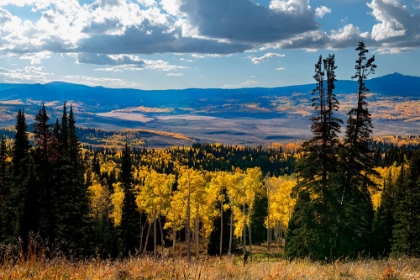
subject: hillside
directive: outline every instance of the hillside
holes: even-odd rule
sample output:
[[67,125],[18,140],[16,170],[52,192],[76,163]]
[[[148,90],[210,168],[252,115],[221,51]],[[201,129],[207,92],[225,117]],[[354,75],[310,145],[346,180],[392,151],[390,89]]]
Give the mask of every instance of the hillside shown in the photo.
[[[133,89],[115,89],[57,82],[45,84],[0,84],[0,119],[3,126],[13,126],[17,109],[23,107],[30,123],[44,100],[52,120],[60,115],[64,101],[71,103],[77,116],[78,126],[108,130],[138,129],[160,133],[144,133],[147,146],[163,146],[170,145],[174,139],[161,132],[181,134],[189,139],[185,144],[196,141],[203,142],[221,142],[235,144],[255,144],[276,141],[286,141],[294,139],[304,139],[310,136],[308,120],[312,113],[310,94],[315,85],[311,84],[274,88],[205,89],[161,90],[148,91]],[[368,99],[370,111],[374,120],[375,134],[418,134],[420,115],[419,107],[420,77],[407,76],[397,73],[370,79],[366,83],[372,94]],[[336,82],[336,90],[340,103],[340,115],[345,120],[345,114],[354,104],[354,94],[358,84],[354,81],[342,80]],[[183,144],[183,140],[178,139],[177,144]]]

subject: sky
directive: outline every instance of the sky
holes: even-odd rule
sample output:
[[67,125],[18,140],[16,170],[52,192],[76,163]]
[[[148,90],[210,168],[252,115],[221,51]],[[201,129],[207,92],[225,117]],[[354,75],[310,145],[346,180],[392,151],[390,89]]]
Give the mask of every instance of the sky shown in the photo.
[[0,83],[46,83],[57,81],[118,88],[128,87],[148,90],[159,89],[273,87],[313,83],[314,66],[320,56],[335,55],[337,80],[349,80],[354,73],[354,66],[357,55],[355,49],[359,41],[364,41],[369,51],[369,56],[374,54],[377,67],[375,77],[397,72],[407,75],[420,76],[420,0],[151,0],[0,0]]

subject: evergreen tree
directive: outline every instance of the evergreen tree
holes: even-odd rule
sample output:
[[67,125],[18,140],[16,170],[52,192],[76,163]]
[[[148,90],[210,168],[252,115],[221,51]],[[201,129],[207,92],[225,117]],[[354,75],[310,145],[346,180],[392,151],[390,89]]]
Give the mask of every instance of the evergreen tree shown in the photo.
[[396,193],[394,220],[394,225],[392,235],[392,255],[397,256],[406,255],[414,257],[420,257],[420,152],[416,151],[410,161],[406,176],[402,175],[404,180],[398,187]]
[[56,142],[53,134],[51,130],[51,124],[48,123],[49,119],[50,119],[48,115],[44,103],[35,117],[34,130],[34,138],[35,148],[40,157],[44,161],[54,161],[57,157],[57,151],[54,145]]
[[291,258],[312,258],[310,259],[324,260],[326,256],[329,256],[330,247],[324,239],[327,234],[326,228],[321,226],[315,214],[316,209],[312,209],[317,206],[311,202],[310,194],[306,190],[302,190],[298,195],[296,203],[293,212],[293,214],[289,222],[285,238],[286,245],[284,253],[286,257]]
[[56,223],[56,243],[60,244],[60,248],[70,257],[70,252],[74,256],[85,255],[89,253],[90,247],[88,243],[88,239],[90,223],[88,216],[89,212],[89,200],[87,194],[87,187],[84,180],[84,175],[85,171],[80,152],[80,146],[76,132],[75,120],[71,106],[68,118],[65,105],[64,105],[60,134],[60,147],[63,157],[54,163],[54,167],[56,171],[55,184],[57,198],[56,196],[57,205],[55,209]]
[[391,250],[392,229],[394,224],[394,217],[393,219],[394,211],[395,187],[393,183],[391,173],[390,171],[384,183],[383,191],[381,197],[381,203],[376,213],[372,228],[372,244],[373,242],[372,255],[375,257],[386,257],[390,254]]
[[17,198],[15,206],[16,212],[15,216],[16,222],[15,235],[21,238],[22,244],[22,248],[25,253],[27,252],[29,234],[38,232],[39,218],[39,192],[35,169],[35,165],[33,157],[27,157],[27,160],[23,161],[27,165],[25,174],[21,174],[22,181],[20,183],[20,188],[15,190]]
[[66,103],[65,101],[63,107],[63,112],[61,120],[61,125],[59,128],[59,133],[58,137],[59,143],[59,150],[62,156],[66,158],[68,151],[68,143],[69,131],[68,127],[69,125],[69,121],[67,116],[67,112]]
[[366,250],[369,246],[369,236],[371,229],[374,215],[372,202],[368,188],[376,186],[368,176],[377,174],[374,169],[374,154],[371,145],[371,135],[373,127],[366,99],[368,90],[365,85],[365,81],[369,75],[374,73],[376,67],[374,55],[369,60],[366,56],[367,50],[364,43],[360,42],[357,48],[358,54],[355,67],[356,73],[352,78],[358,80],[357,106],[348,112],[349,117],[347,123],[344,142],[344,148],[341,153],[340,167],[339,186],[336,191],[336,195],[340,205],[339,210],[338,225],[336,237],[336,250],[337,256],[344,256],[357,257],[361,252]]
[[126,143],[125,147],[122,151],[120,181],[122,184],[124,195],[120,228],[119,249],[119,253],[121,257],[126,256],[130,254],[134,254],[136,249],[139,248],[139,240],[140,218],[137,210],[136,201],[134,193],[132,167],[131,152],[127,142]]
[[1,139],[0,146],[0,242],[4,241],[7,237],[7,231],[8,223],[10,220],[10,209],[8,209],[7,203],[10,199],[10,177],[8,165],[6,161],[7,157],[7,153],[6,140],[4,134]]
[[[334,179],[337,173],[339,145],[338,136],[341,120],[333,115],[338,108],[338,101],[333,93],[335,78],[335,57],[331,55],[323,60],[321,55],[315,66],[315,78],[317,85],[313,92],[312,106],[316,109],[316,115],[311,118],[312,123],[311,128],[313,135],[312,139],[304,142],[302,146],[303,155],[296,168],[300,179],[295,189],[300,204],[294,211],[290,222],[291,229],[288,234],[285,252],[288,257],[295,257],[302,256],[310,252],[310,257],[316,259],[324,259],[330,257],[333,246],[334,226],[337,207],[334,192],[336,183]],[[304,246],[298,245],[302,240],[306,241]],[[312,234],[317,236],[310,236]]]
[[[37,210],[30,206],[30,204],[35,206],[38,199],[36,191],[34,191],[35,185],[32,184],[33,180],[32,164],[30,158],[30,150],[31,146],[28,138],[27,125],[24,111],[20,109],[17,114],[15,141],[13,147],[12,165],[13,179],[10,192],[9,208],[7,206],[9,222],[9,237],[13,236],[22,238],[23,244],[23,249],[26,250],[29,230],[36,230],[37,226],[36,223],[37,219],[36,218]],[[28,216],[33,215],[33,220]],[[11,238],[9,241],[13,242]]]
[[27,157],[31,146],[29,142],[27,129],[28,129],[24,112],[22,109],[19,109],[17,116],[15,129],[16,129],[15,139],[13,147],[13,154],[12,158],[13,172],[14,177],[18,176],[26,166],[21,164],[21,161]]

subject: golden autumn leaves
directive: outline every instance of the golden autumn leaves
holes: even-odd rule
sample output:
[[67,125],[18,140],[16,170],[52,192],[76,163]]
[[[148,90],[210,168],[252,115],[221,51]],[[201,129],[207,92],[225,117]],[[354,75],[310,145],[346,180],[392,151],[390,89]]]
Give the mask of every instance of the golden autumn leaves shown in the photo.
[[[173,242],[173,252],[176,252],[177,231],[185,229],[187,233],[187,241],[189,245],[188,236],[194,243],[194,252],[199,252],[199,247],[208,244],[210,235],[214,228],[213,219],[226,219],[231,227],[223,230],[230,235],[230,244],[229,249],[231,249],[233,237],[242,238],[246,228],[251,226],[251,216],[253,212],[255,199],[265,196],[269,193],[271,198],[270,206],[270,228],[280,227],[284,231],[288,221],[295,201],[290,197],[291,190],[297,181],[293,176],[263,178],[260,167],[248,168],[244,171],[239,169],[234,169],[230,172],[224,171],[210,172],[188,168],[179,163],[176,168],[176,174],[159,173],[150,166],[133,166],[132,171],[135,183],[135,193],[138,212],[147,215],[147,225],[143,226],[148,230],[160,231],[161,235],[164,228]],[[113,183],[111,191],[104,180],[100,180],[96,174],[91,173],[89,190],[91,209],[91,215],[97,215],[107,212],[116,227],[120,224],[124,194],[121,183]],[[100,173],[115,173],[118,179],[119,169],[118,156],[103,155],[100,159]],[[229,217],[226,213],[230,208],[231,212]],[[161,155],[161,160],[165,161],[165,156]],[[159,235],[153,234],[154,238]],[[266,222],[268,226],[268,216]]]

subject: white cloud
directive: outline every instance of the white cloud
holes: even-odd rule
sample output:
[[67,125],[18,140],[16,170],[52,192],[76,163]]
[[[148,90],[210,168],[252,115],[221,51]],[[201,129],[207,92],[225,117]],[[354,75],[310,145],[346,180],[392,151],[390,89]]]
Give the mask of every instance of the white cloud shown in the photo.
[[281,68],[276,68],[277,71],[283,71],[287,69],[284,67],[279,67]]
[[189,62],[190,63],[194,61],[190,59],[180,58],[180,62],[181,61]]
[[282,54],[275,53],[269,52],[271,53],[267,53],[260,57],[246,57],[249,59],[255,64],[258,64],[262,62],[266,61],[271,58],[276,57],[283,57],[286,55]]
[[260,83],[259,82],[254,80],[249,80],[243,83],[237,84],[226,84],[221,87],[223,88],[236,88],[251,87],[256,85]]
[[0,76],[4,82],[13,82],[11,83],[17,82],[40,83],[45,83],[50,82],[49,76],[51,76],[54,74],[46,72],[46,68],[42,66],[38,67],[32,66],[27,66],[27,67],[16,69],[7,69],[0,66]]
[[29,53],[19,56],[20,59],[25,60],[30,60],[30,63],[33,65],[37,64],[41,64],[43,60],[50,59],[50,57],[51,59],[50,52],[40,52],[38,53]]
[[84,85],[95,86],[104,86],[116,88],[120,87],[129,88],[139,88],[141,85],[137,83],[129,82],[126,81],[121,79],[115,78],[94,77],[78,75],[67,75],[58,80],[71,83],[86,84]]
[[[179,69],[184,69],[189,67],[169,64],[168,62],[161,60],[146,60],[148,59],[143,60],[135,56],[137,63],[130,63],[130,61],[126,61],[126,63],[120,62],[113,60],[109,63],[103,62],[105,63],[94,63],[94,64],[105,65],[109,65],[112,67],[108,67],[98,68],[93,71],[119,72],[128,71],[137,71],[146,69],[151,70],[171,71]],[[93,61],[89,62],[93,63]]]
[[182,76],[184,75],[181,73],[168,73],[167,76],[173,77],[177,77]]
[[275,10],[292,14],[296,14],[299,15],[311,13],[309,2],[308,0],[285,0],[287,1],[281,0],[272,0],[269,5],[270,9],[274,9]]
[[315,11],[315,16],[318,18],[323,18],[326,14],[331,13],[331,9],[325,6],[319,6],[321,7],[317,7]]
[[[324,48],[334,49],[352,47],[360,40],[365,40],[369,46],[387,48],[415,48],[420,46],[420,14],[412,14],[398,0],[372,0],[367,4],[372,10],[371,15],[379,22],[372,27],[371,32],[361,32],[357,26],[346,22],[343,28],[327,32],[323,31],[316,19],[324,16],[332,11],[328,7],[322,6],[312,9],[308,0],[271,0],[268,8],[248,0],[229,0],[219,1],[197,0],[96,0],[89,4],[82,4],[75,0],[0,0],[0,55],[22,55],[22,59],[28,59],[35,65],[48,58],[36,53],[79,53],[81,63],[101,64],[100,59],[111,61],[103,64],[111,66],[128,65],[142,69],[142,61],[133,61],[129,63],[129,55],[165,53],[191,54],[197,58],[219,56],[271,48],[299,48],[309,50]],[[32,10],[31,19],[21,18],[11,13],[24,6],[25,11]],[[411,6],[420,6],[420,0]],[[254,58],[255,63],[265,61]],[[119,58],[112,58],[113,55],[123,55]],[[16,7],[7,11],[12,4]]]
[[404,25],[401,20],[395,12],[401,12],[404,8],[400,6],[398,8],[398,2],[391,2],[379,0],[373,0],[372,2],[367,4],[372,10],[373,15],[380,23],[373,26],[372,31],[372,38],[377,41],[385,40],[389,38],[402,36],[406,34],[406,29],[405,31]]

